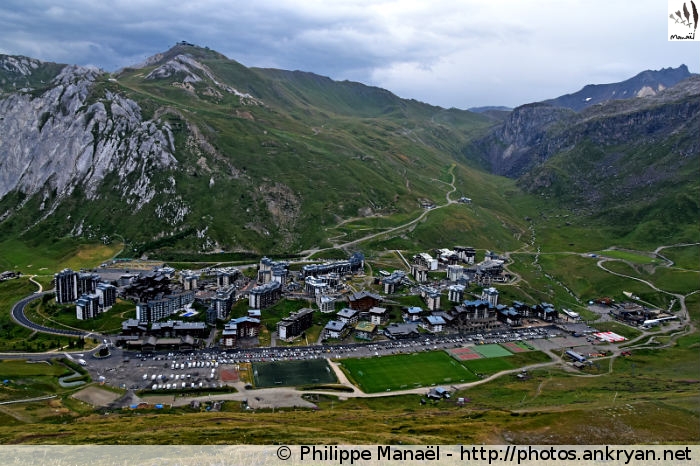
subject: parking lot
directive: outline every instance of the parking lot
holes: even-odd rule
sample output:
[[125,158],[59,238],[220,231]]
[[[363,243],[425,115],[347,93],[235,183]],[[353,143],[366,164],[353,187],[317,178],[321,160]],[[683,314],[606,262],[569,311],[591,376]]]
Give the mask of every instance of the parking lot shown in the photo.
[[100,380],[109,385],[135,390],[184,391],[223,387],[228,383],[221,380],[221,370],[235,371],[241,363],[282,361],[326,358],[335,359],[368,357],[446,349],[472,345],[498,343],[521,340],[530,342],[538,349],[548,350],[570,346],[568,340],[554,343],[555,339],[564,338],[560,331],[551,325],[515,331],[508,329],[482,334],[458,335],[423,335],[417,339],[389,340],[380,342],[337,345],[320,345],[301,347],[279,347],[224,350],[203,350],[176,352],[140,353],[111,347],[111,356],[103,359],[89,358],[87,366],[94,380]]

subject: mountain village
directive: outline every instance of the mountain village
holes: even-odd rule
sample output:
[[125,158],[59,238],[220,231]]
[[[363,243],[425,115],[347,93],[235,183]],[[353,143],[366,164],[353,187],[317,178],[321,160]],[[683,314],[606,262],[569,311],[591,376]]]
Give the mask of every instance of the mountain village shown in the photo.
[[[481,261],[477,261],[475,248],[457,246],[452,249],[442,249],[414,255],[410,261],[403,259],[407,270],[380,271],[367,281],[364,255],[357,251],[349,259],[305,264],[261,258],[254,276],[235,267],[209,267],[202,270],[176,270],[165,265],[141,272],[118,268],[119,263],[105,264],[98,270],[77,272],[67,269],[55,274],[56,303],[75,304],[76,319],[84,320],[97,318],[110,309],[118,297],[135,303],[136,317],[123,321],[120,334],[113,336],[113,343],[128,350],[143,352],[185,350],[208,348],[230,349],[261,347],[260,334],[268,326],[270,333],[269,346],[296,344],[357,343],[387,340],[415,339],[423,335],[471,335],[483,340],[482,334],[508,332],[545,326],[555,326],[563,332],[581,335],[595,332],[575,312],[546,303],[499,302],[498,283],[506,284],[514,278],[504,268],[507,259],[487,250]],[[676,317],[635,303],[614,304],[602,298],[598,304],[611,306],[614,319],[637,326],[649,326]],[[267,310],[282,300],[304,303],[296,311],[270,319]],[[231,316],[233,306],[247,299],[246,314]],[[397,299],[409,296],[420,298],[420,304],[401,305]],[[353,283],[371,283],[358,291]]]

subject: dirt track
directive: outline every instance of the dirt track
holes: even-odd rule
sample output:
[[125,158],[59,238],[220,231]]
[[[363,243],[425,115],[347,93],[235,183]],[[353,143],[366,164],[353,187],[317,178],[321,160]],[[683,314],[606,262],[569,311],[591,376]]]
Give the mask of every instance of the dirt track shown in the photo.
[[93,385],[77,392],[72,397],[96,407],[104,407],[108,406],[121,397],[120,395],[111,391]]

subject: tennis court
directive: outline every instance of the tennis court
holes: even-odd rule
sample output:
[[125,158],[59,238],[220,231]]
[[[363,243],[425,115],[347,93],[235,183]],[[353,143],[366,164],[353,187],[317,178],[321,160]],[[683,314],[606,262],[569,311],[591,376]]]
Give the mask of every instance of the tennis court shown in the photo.
[[471,360],[478,359],[483,357],[471,347],[463,347],[461,348],[454,348],[447,351],[456,359],[460,361]]
[[505,342],[507,343],[502,343],[501,346],[513,353],[518,353],[532,350],[527,345],[521,342]]
[[239,371],[236,369],[227,367],[220,370],[220,378],[222,382],[230,382],[234,383],[240,381]]
[[513,354],[505,348],[498,344],[487,344],[483,345],[478,345],[473,348],[485,358],[491,358],[509,356]]

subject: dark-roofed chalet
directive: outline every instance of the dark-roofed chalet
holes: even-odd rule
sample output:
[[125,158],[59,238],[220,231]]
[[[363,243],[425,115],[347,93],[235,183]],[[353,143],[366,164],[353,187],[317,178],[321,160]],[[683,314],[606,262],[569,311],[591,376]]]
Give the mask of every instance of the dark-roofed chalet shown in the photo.
[[277,324],[277,328],[278,338],[285,340],[289,340],[298,336],[307,329],[313,325],[313,309],[309,308],[304,308],[296,312],[293,312],[290,316],[280,320]]
[[388,338],[393,339],[408,339],[417,338],[419,335],[418,328],[417,330],[418,324],[414,323],[392,323],[384,329],[384,333]]
[[347,334],[349,332],[350,328],[345,322],[332,320],[328,322],[324,328],[323,333],[325,339],[333,338],[338,339],[344,338]]
[[534,312],[536,317],[544,321],[549,322],[555,322],[558,318],[558,313],[552,304],[544,302],[539,304],[534,307]]
[[351,325],[357,322],[359,318],[360,311],[353,309],[349,308],[345,308],[337,313],[338,320],[347,324]]
[[372,307],[369,311],[370,322],[376,325],[383,325],[387,322],[388,318],[388,313],[386,308],[380,307]]
[[511,326],[520,326],[522,317],[516,309],[512,307],[498,306],[497,312],[497,316],[498,320]]
[[122,329],[121,334],[125,336],[136,336],[147,333],[147,325],[142,323],[136,319],[129,319],[122,322]]
[[527,318],[534,315],[533,309],[528,305],[525,304],[519,301],[514,301],[511,307],[517,311],[521,317],[522,318]]
[[653,319],[658,317],[658,311],[649,309],[635,303],[622,303],[615,305],[611,313],[615,319],[638,325],[642,325],[646,319]]
[[481,300],[465,301],[460,306],[456,306],[451,313],[455,318],[454,322],[456,327],[461,330],[473,331],[480,330],[486,330],[498,327],[501,325],[497,320],[496,311],[487,301]]
[[157,322],[152,324],[150,332],[153,335],[161,337],[173,337],[191,335],[198,337],[205,337],[209,332],[209,330],[204,322],[165,321],[167,322]]
[[365,291],[360,291],[362,292],[355,293],[349,297],[349,307],[361,311],[368,311],[373,307],[377,306],[381,301],[381,296]]
[[142,340],[130,340],[126,341],[127,347],[129,349],[136,350],[138,349],[145,352],[150,352],[158,350],[185,350],[194,349],[196,346],[196,341],[193,337],[188,335],[180,338],[157,338],[151,335],[143,338]]

